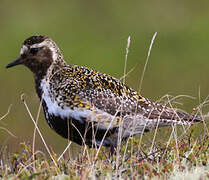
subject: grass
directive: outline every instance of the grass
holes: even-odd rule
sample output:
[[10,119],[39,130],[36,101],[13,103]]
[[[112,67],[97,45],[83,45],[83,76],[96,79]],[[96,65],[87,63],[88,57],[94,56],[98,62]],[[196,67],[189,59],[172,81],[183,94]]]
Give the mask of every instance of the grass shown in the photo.
[[22,150],[13,154],[6,154],[6,147],[1,151],[0,155],[1,159],[0,164],[0,174],[1,178],[6,179],[11,178],[30,179],[34,178],[39,179],[46,179],[54,177],[61,178],[84,179],[88,177],[97,179],[111,178],[146,178],[165,179],[174,178],[179,179],[179,177],[187,176],[190,177],[195,174],[196,179],[205,178],[209,178],[209,154],[208,150],[209,144],[209,136],[205,134],[206,135],[196,138],[193,135],[192,132],[186,135],[180,140],[178,140],[177,146],[175,139],[171,140],[168,146],[163,143],[156,143],[152,153],[150,153],[150,146],[144,143],[140,143],[138,138],[130,138],[126,151],[123,145],[119,155],[110,155],[108,149],[101,148],[97,158],[95,158],[97,153],[96,149],[82,148],[81,153],[77,156],[73,158],[66,153],[60,158],[57,157],[59,156],[50,149],[51,158],[44,152],[37,150],[33,153],[31,145],[27,143],[21,143],[20,145]]
[[[174,126],[170,128],[156,128],[156,130],[147,134],[143,134],[137,138],[130,137],[125,143],[119,142],[116,155],[112,155],[109,150],[102,147],[90,149],[86,146],[80,148],[80,152],[75,156],[71,156],[70,152],[71,142],[69,142],[61,155],[56,154],[47,144],[38,126],[38,122],[41,106],[41,102],[38,110],[36,118],[33,117],[23,95],[22,94],[21,99],[34,125],[33,139],[32,143],[28,143],[24,142],[20,144],[21,150],[12,154],[8,154],[6,146],[1,147],[0,156],[0,178],[5,179],[86,179],[161,179],[192,179],[204,179],[209,178],[209,133],[207,123],[199,124],[194,127],[184,128],[186,127],[178,128]],[[149,58],[152,46],[157,33],[155,33],[152,39],[149,49],[139,88],[141,90],[144,75]],[[46,149],[45,153],[35,148],[36,135],[38,133]],[[130,44],[130,36],[127,43],[123,81],[125,82],[127,61]],[[166,99],[166,103],[172,107],[175,99],[165,95]],[[197,112],[201,114],[201,110],[204,104],[208,103],[207,98],[204,103],[197,108]],[[203,133],[197,135],[195,131],[200,127]],[[168,140],[164,141],[165,138],[158,137],[158,134],[165,136]],[[0,120],[1,120],[9,113],[10,107],[8,111]],[[14,135],[7,130],[1,127],[11,135]],[[204,120],[208,117],[203,116]]]

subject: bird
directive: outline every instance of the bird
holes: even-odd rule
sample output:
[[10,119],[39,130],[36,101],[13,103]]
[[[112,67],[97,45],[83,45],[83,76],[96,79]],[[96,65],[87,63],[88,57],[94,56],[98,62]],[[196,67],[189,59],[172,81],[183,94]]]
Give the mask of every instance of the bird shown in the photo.
[[53,40],[47,36],[38,35],[27,38],[22,44],[19,58],[6,66],[7,69],[17,65],[23,65],[30,69],[34,75],[35,87],[38,96],[41,102],[46,121],[53,130],[61,136],[74,142],[80,145],[86,145],[90,147],[96,147],[100,146],[109,147],[115,149],[119,140],[125,141],[127,138],[139,135],[161,126],[171,126],[175,124],[180,125],[192,125],[201,122],[202,118],[197,115],[187,113],[181,110],[176,109],[151,101],[147,98],[143,97],[140,93],[129,87],[126,84],[111,76],[94,70],[87,67],[71,64],[67,64],[59,48]]

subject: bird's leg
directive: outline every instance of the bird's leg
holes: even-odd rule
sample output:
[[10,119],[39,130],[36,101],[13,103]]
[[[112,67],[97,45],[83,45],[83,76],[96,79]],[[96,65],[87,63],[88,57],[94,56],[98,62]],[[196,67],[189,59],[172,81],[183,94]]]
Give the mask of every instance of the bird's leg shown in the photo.
[[110,154],[111,156],[116,155],[117,149],[117,139],[115,138],[111,140],[110,147]]
[[116,155],[117,149],[116,151],[117,148],[113,145],[111,145],[110,148],[110,154],[111,156]]

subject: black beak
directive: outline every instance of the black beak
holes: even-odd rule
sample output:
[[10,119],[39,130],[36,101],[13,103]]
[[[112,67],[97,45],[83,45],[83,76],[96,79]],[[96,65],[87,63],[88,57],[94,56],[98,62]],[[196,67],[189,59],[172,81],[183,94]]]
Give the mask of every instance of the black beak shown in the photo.
[[18,58],[11,63],[6,66],[6,68],[9,68],[17,65],[22,64],[22,58],[20,57]]

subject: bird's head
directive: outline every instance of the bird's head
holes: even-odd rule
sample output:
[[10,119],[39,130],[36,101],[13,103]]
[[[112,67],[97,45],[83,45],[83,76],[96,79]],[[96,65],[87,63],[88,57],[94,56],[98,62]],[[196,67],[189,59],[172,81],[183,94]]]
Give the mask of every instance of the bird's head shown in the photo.
[[63,63],[60,61],[64,61],[61,53],[54,41],[49,38],[45,36],[31,36],[25,40],[21,48],[20,52],[20,56],[14,61],[6,66],[6,68],[9,68],[18,65],[24,65],[30,69],[33,73],[38,74],[42,73],[40,74],[46,73],[47,69],[49,68],[51,64],[56,63]]

